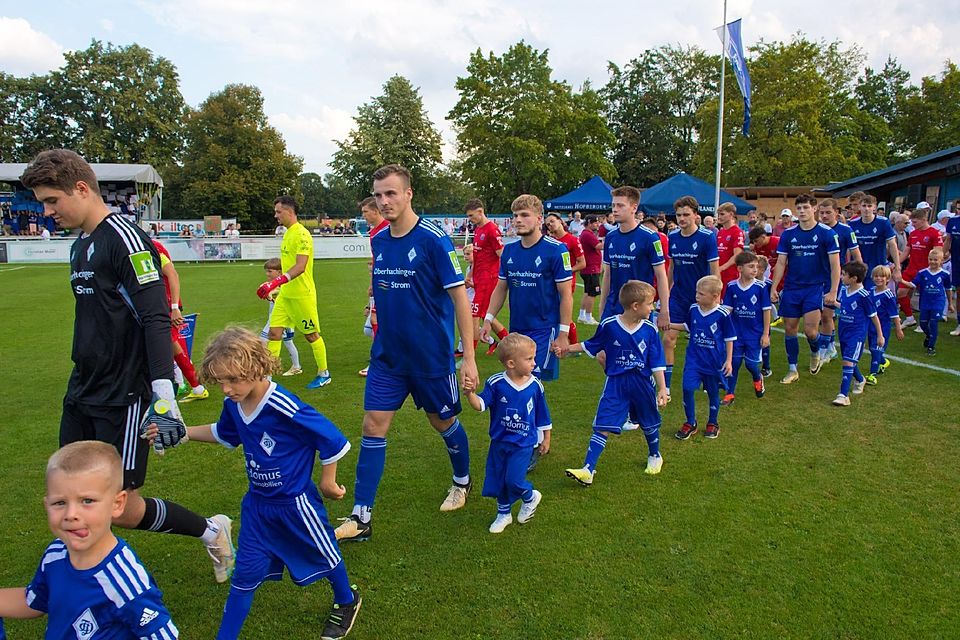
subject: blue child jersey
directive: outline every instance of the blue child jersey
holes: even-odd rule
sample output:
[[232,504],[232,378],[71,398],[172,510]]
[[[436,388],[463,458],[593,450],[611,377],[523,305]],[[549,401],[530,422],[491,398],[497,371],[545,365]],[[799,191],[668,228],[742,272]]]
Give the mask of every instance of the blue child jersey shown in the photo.
[[873,301],[882,328],[888,327],[894,318],[898,318],[899,314],[896,296],[890,289],[885,289],[873,292]]
[[373,259],[372,285],[379,326],[371,351],[371,364],[393,374],[435,377],[447,375],[455,369],[453,355],[454,306],[447,289],[464,285],[464,279],[459,259],[449,237],[433,224],[421,218],[413,229],[402,237],[392,237],[388,226],[371,238]]
[[671,290],[671,298],[678,296],[689,303],[695,299],[696,287],[698,281],[703,277],[710,274],[710,262],[718,262],[719,258],[717,242],[717,236],[709,230],[698,228],[692,235],[686,236],[678,229],[669,234],[668,252],[672,262],[673,284]]
[[865,342],[867,337],[868,325],[872,323],[871,318],[877,315],[876,307],[869,291],[861,287],[852,292],[848,291],[847,287],[841,285],[835,316],[838,329],[838,337],[842,343]]
[[[960,214],[957,214],[948,220],[945,226],[945,234],[951,238],[951,260],[954,265],[960,266]],[[960,277],[960,273],[954,270],[954,275]]]
[[759,346],[760,340],[763,334],[764,322],[764,311],[772,308],[769,298],[769,290],[763,281],[755,280],[745,288],[738,279],[728,284],[724,297],[723,304],[731,309],[733,322],[737,337],[738,345]]
[[663,248],[658,234],[639,224],[635,229],[625,233],[618,228],[608,233],[604,240],[602,262],[610,268],[610,287],[607,300],[603,301],[604,306],[602,314],[604,318],[624,312],[619,302],[619,293],[622,286],[629,280],[639,280],[655,286],[654,266],[665,263]]
[[848,252],[853,249],[859,248],[858,239],[854,231],[849,225],[839,222],[832,227],[827,227],[834,231],[837,235],[840,252],[839,256],[841,265],[845,264],[848,260]]
[[684,325],[690,334],[686,354],[685,369],[689,367],[704,375],[719,375],[726,360],[726,343],[737,340],[737,336],[730,311],[724,306],[718,306],[710,310],[704,311],[697,305],[691,305],[688,322]]
[[116,546],[99,564],[90,569],[78,570],[72,566],[65,544],[58,539],[48,546],[32,581],[26,589],[26,602],[30,608],[48,614],[45,640],[133,640],[145,638],[178,639],[179,634],[162,600],[162,594],[134,551],[119,537]]
[[559,325],[560,296],[557,285],[571,280],[572,276],[569,254],[564,244],[547,236],[542,236],[540,240],[529,248],[522,247],[522,242],[513,242],[505,246],[500,258],[499,279],[507,282],[509,298],[510,320],[510,330],[519,332],[555,328]]
[[273,500],[292,500],[314,487],[312,478],[315,456],[318,452],[322,464],[329,464],[338,460],[350,450],[350,443],[333,423],[287,390],[273,382],[251,416],[244,416],[237,402],[226,398],[219,421],[213,425],[213,436],[227,447],[243,446],[249,483],[249,494]]
[[627,329],[619,315],[614,315],[602,321],[593,336],[582,344],[584,352],[592,358],[602,351],[606,353],[605,373],[608,378],[631,373],[644,378],[651,378],[654,371],[665,370],[664,354],[656,326],[648,320],[643,320],[632,330]]
[[895,238],[896,234],[887,218],[876,216],[871,223],[865,223],[862,218],[851,221],[849,226],[855,233],[863,262],[868,266],[867,280],[869,281],[874,267],[888,264],[887,253],[887,244],[888,240]]
[[510,443],[522,447],[536,446],[538,441],[538,431],[544,431],[552,428],[550,413],[546,403],[543,385],[534,375],[522,386],[518,386],[502,372],[488,378],[483,389],[478,395],[481,401],[482,410],[490,410],[490,425],[489,434],[492,441]]
[[840,253],[840,246],[838,236],[834,231],[825,225],[819,223],[809,230],[802,230],[798,224],[786,230],[780,238],[777,250],[778,255],[785,255],[788,259],[785,286],[791,288],[799,288],[815,286],[830,282],[831,274],[829,255]]
[[935,272],[925,267],[914,277],[913,282],[919,294],[919,311],[943,311],[947,301],[946,292],[952,285],[950,274],[942,269]]

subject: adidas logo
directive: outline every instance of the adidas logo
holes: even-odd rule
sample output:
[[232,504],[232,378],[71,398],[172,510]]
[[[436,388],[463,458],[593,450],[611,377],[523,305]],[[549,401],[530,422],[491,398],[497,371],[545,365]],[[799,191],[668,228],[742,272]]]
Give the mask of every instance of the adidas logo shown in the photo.
[[617,342],[615,339],[614,344],[614,346],[618,346],[617,347],[621,346],[621,345],[618,340]]
[[513,264],[513,262],[512,258],[509,258],[507,262],[507,264]]
[[506,401],[505,397],[501,397],[500,400],[501,403],[507,403],[507,399]]
[[383,258],[382,253],[377,255],[376,260],[377,262],[382,261]]
[[450,409],[448,405],[444,405],[441,409],[441,413],[450,411]]
[[140,619],[139,626],[144,627],[156,618],[157,618],[159,614],[158,612],[148,608],[144,608]]

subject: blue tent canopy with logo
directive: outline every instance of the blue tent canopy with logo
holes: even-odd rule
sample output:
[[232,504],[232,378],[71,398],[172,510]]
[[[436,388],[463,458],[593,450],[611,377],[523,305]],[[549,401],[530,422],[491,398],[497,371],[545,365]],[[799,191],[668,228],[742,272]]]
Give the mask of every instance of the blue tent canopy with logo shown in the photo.
[[[714,206],[715,190],[713,185],[685,173],[681,173],[641,192],[640,210],[646,214],[673,213],[673,203],[682,196],[692,196],[697,200],[701,214],[714,214]],[[736,206],[737,214],[744,215],[757,207],[733,195],[721,190],[720,195],[720,203],[730,202]]]
[[595,176],[574,190],[544,203],[545,211],[610,211],[612,200],[611,194],[613,187],[599,176]]

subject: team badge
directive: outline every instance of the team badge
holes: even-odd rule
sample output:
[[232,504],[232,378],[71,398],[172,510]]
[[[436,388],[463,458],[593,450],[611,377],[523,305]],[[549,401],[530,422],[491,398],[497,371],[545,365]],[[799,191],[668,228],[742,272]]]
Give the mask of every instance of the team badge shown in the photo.
[[417,255],[415,248],[411,248],[411,249],[408,253],[408,261],[412,262],[416,257]]
[[716,323],[712,323],[710,327],[710,331],[713,333],[716,333],[718,329],[718,325]]
[[526,406],[527,412],[530,415],[533,411],[534,407],[534,403],[532,398],[530,399],[529,399]]
[[758,299],[757,298],[754,294],[750,299],[751,303],[755,305],[756,304]]
[[695,241],[692,245],[692,249],[695,250],[697,250],[698,246],[698,243],[696,242]]
[[448,251],[448,255],[452,265],[456,274],[462,274],[461,266],[455,250]]
[[76,636],[77,640],[86,640],[93,637],[99,629],[99,626],[89,607],[72,623]]
[[658,256],[663,256],[663,253],[661,241],[658,239],[653,242],[653,244],[654,248]]
[[635,251],[636,247],[636,245],[635,243],[631,243],[629,246],[630,251]]
[[267,433],[265,431],[260,441],[260,445],[262,449],[266,452],[268,456],[271,456],[276,444],[275,440]]
[[538,256],[535,261],[535,265],[538,267],[541,265],[542,261],[540,257]]
[[571,264],[570,254],[565,251],[562,254],[564,267],[567,271],[572,269]]
[[95,251],[95,246],[93,242],[91,242],[91,243],[87,250],[86,257],[87,261],[89,261],[92,257]]
[[159,281],[160,275],[152,256],[149,251],[142,251],[130,255],[129,259],[136,275],[139,284],[143,285],[152,282]]

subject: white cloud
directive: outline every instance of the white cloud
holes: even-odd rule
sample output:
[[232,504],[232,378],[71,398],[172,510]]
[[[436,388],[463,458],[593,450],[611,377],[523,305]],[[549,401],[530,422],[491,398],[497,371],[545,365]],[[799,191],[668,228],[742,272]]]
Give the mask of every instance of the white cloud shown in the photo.
[[0,16],[0,69],[17,76],[24,76],[34,74],[43,74],[59,67],[64,63],[63,53],[65,49],[45,34],[34,29],[26,19]]
[[284,137],[289,151],[304,158],[304,170],[324,174],[327,170],[325,166],[336,150],[335,140],[344,140],[354,125],[353,116],[348,112],[323,105],[312,115],[293,114],[284,112],[270,115],[269,121]]
[[113,20],[106,18],[102,18],[98,21],[102,29],[107,32],[113,32],[115,27]]

